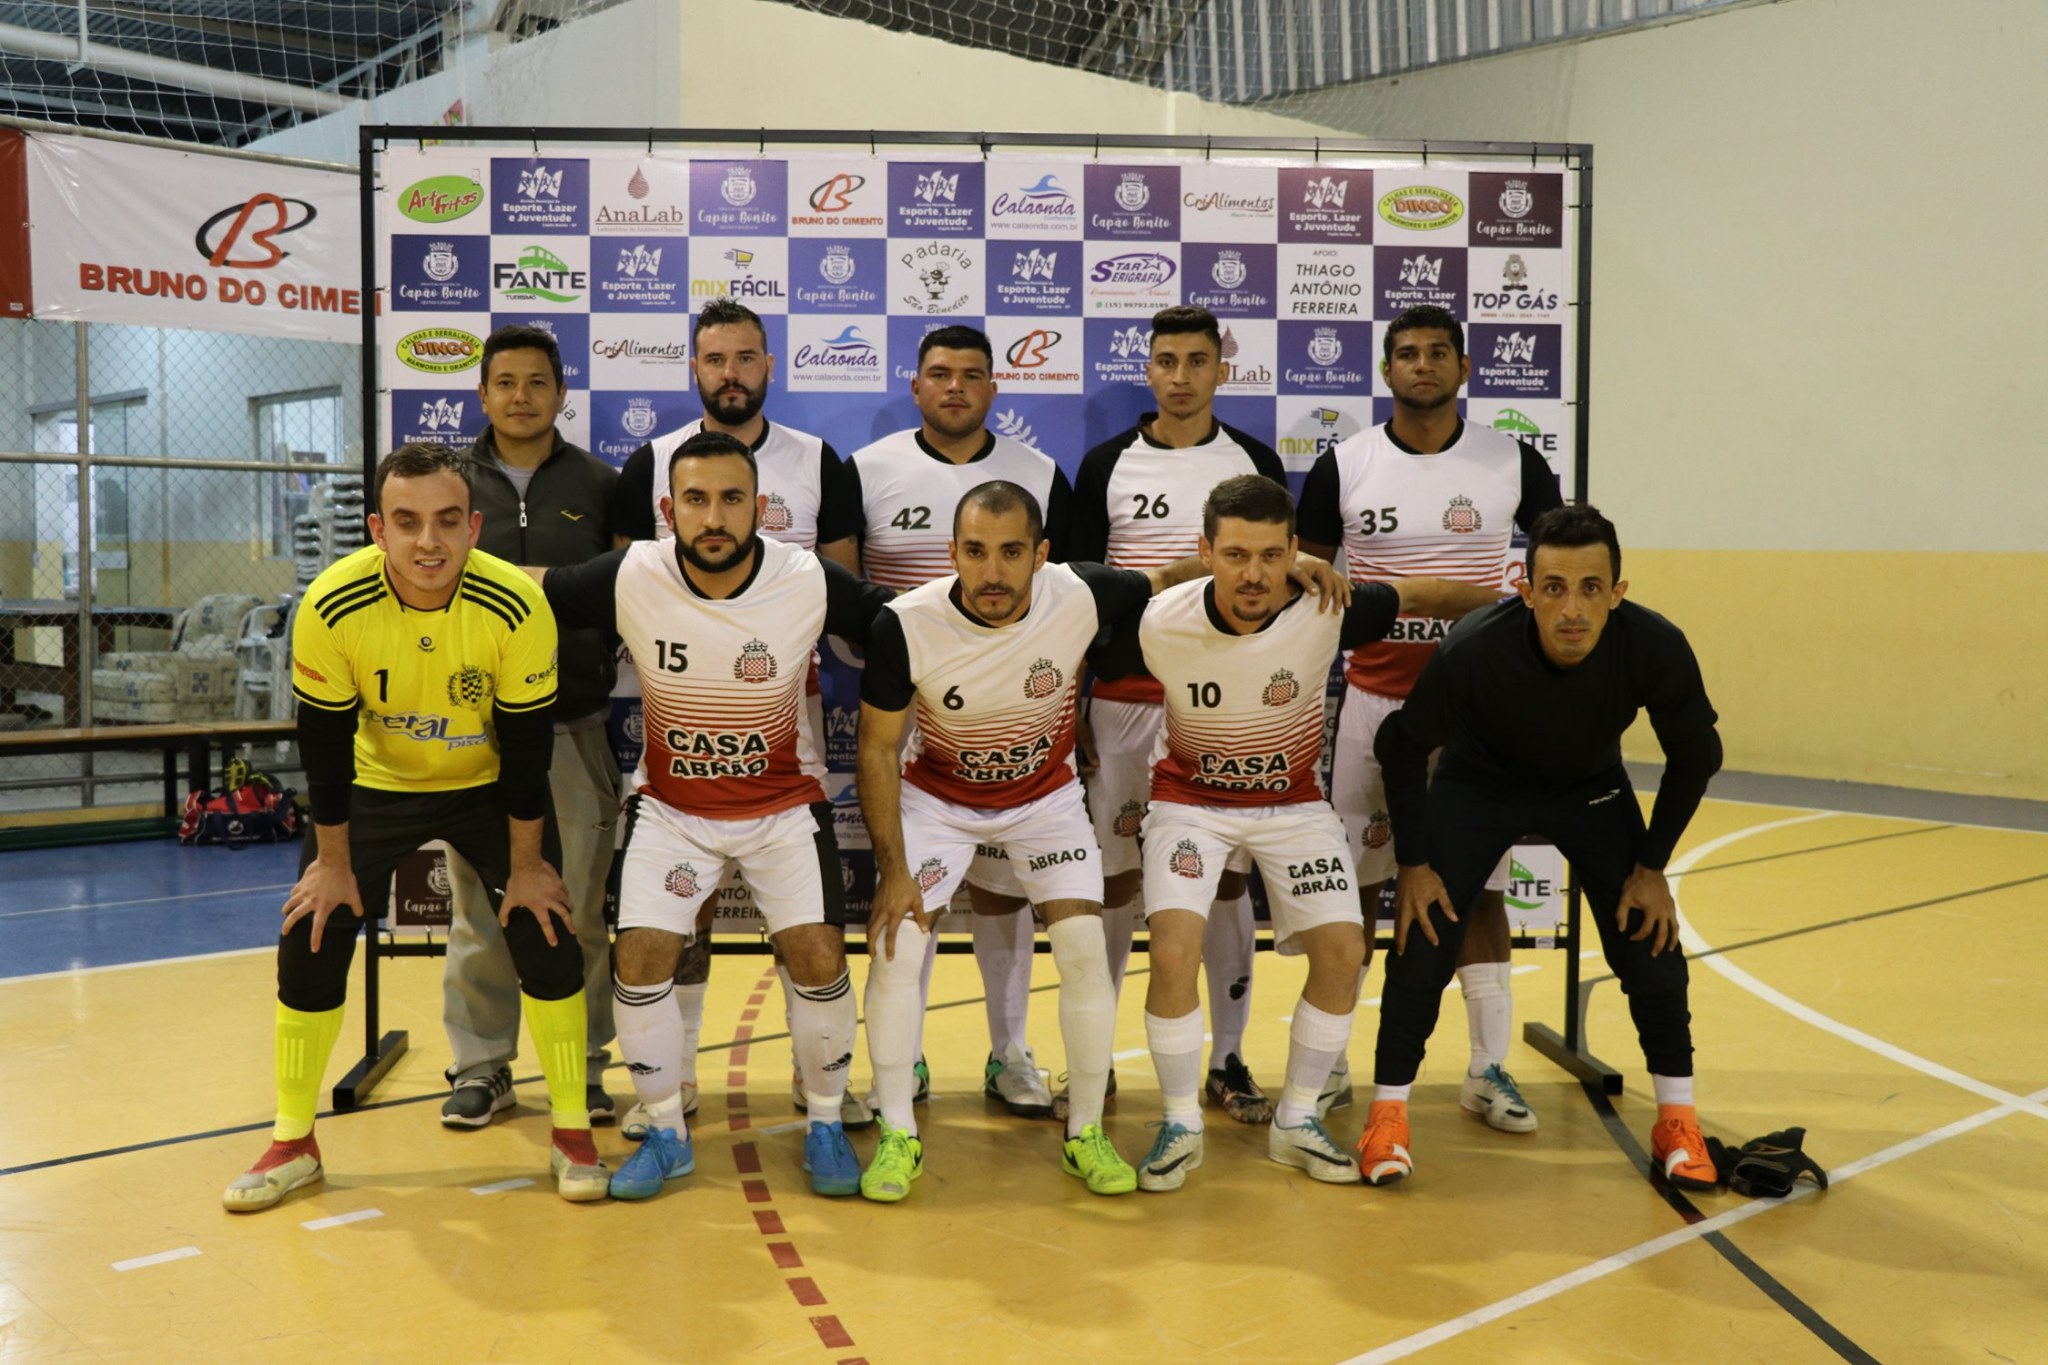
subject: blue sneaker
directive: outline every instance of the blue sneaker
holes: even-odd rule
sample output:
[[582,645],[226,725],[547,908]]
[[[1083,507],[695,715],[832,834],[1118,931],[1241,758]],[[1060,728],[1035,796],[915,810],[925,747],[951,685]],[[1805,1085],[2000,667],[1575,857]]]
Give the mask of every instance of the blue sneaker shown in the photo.
[[613,1199],[628,1200],[648,1199],[659,1193],[666,1181],[688,1175],[694,1171],[694,1153],[687,1130],[679,1136],[675,1129],[663,1126],[650,1127],[643,1142],[611,1178],[610,1192]]
[[840,1122],[813,1122],[807,1128],[804,1147],[804,1169],[811,1174],[812,1188],[816,1194],[829,1197],[850,1196],[859,1193],[862,1168]]

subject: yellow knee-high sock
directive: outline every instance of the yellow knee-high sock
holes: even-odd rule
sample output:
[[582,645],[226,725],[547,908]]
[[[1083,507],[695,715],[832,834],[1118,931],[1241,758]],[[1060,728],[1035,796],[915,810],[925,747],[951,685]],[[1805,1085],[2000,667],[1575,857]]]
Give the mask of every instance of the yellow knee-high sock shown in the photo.
[[276,1011],[275,1036],[275,1071],[278,1100],[273,1136],[276,1141],[290,1141],[306,1137],[313,1128],[319,1089],[343,1020],[343,1007],[312,1013],[298,1011],[279,1002]]
[[587,1103],[587,1023],[584,993],[580,990],[568,997],[548,1002],[523,994],[525,1020],[541,1064],[549,1093],[553,1126],[567,1129],[587,1129],[590,1125]]

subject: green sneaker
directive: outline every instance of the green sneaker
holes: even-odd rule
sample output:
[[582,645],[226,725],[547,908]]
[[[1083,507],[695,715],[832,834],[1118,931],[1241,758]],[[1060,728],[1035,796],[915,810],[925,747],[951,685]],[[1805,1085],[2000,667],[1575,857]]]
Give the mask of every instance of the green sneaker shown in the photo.
[[929,1101],[931,1091],[930,1070],[925,1058],[921,1055],[914,1064],[913,1071],[916,1083],[913,1096],[913,1103],[922,1104]]
[[912,1183],[922,1175],[922,1145],[919,1139],[878,1119],[881,1136],[877,1150],[860,1177],[860,1193],[867,1199],[878,1202],[897,1202],[906,1198]]
[[1117,1152],[1099,1124],[1088,1124],[1080,1135],[1066,1139],[1063,1148],[1062,1169],[1066,1173],[1083,1179],[1092,1193],[1106,1195],[1129,1193],[1137,1189],[1137,1173]]

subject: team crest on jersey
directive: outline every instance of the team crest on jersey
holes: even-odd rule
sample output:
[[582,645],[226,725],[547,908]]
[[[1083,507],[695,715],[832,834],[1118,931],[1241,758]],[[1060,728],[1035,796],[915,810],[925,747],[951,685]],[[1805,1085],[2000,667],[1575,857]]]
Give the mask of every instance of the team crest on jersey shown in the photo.
[[664,887],[670,893],[681,898],[691,898],[697,896],[700,891],[698,872],[691,863],[685,862],[671,868],[664,879]]
[[1203,864],[1199,848],[1191,840],[1183,839],[1176,846],[1169,858],[1169,870],[1178,875],[1192,879],[1200,879],[1203,874]]
[[929,892],[943,880],[946,874],[946,870],[941,859],[935,857],[924,860],[915,874],[915,880],[922,891]]
[[1127,800],[1120,808],[1113,822],[1112,831],[1116,837],[1136,838],[1140,832],[1145,808],[1137,800]]
[[1364,835],[1366,847],[1374,849],[1385,847],[1392,840],[1392,829],[1389,813],[1384,810],[1374,810],[1370,816]]
[[466,665],[450,676],[447,687],[447,695],[451,703],[481,710],[483,702],[493,695],[494,687],[494,676],[487,671],[473,665]]
[[1063,683],[1064,675],[1049,659],[1042,657],[1032,663],[1024,684],[1024,694],[1027,699],[1040,700],[1054,695]]
[[1262,704],[1275,707],[1284,706],[1294,701],[1300,693],[1300,685],[1291,670],[1281,669],[1272,674],[1262,693]]
[[1480,513],[1470,498],[1460,495],[1454,496],[1442,520],[1443,529],[1456,533],[1471,533],[1481,529],[1482,521]]
[[433,637],[429,635],[423,635],[418,638],[418,647],[422,652],[431,653],[436,648],[436,643]]
[[733,667],[733,675],[736,679],[750,683],[760,683],[776,678],[779,666],[765,643],[757,638],[750,641],[744,646]]
[[767,505],[761,521],[761,529],[768,532],[787,531],[793,526],[793,516],[787,504],[779,494],[771,493],[767,495]]

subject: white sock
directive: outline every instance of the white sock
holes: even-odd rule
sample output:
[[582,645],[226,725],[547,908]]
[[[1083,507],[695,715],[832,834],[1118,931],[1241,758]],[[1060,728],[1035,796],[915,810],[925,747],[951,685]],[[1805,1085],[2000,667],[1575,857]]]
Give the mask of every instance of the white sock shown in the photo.
[[1105,908],[1102,916],[1105,930],[1106,952],[1112,983],[1119,996],[1124,982],[1137,928],[1145,920],[1140,897],[1134,897],[1121,906]]
[[1147,1012],[1145,1019],[1147,1036],[1162,1095],[1166,1120],[1194,1132],[1203,1132],[1204,1125],[1199,1101],[1202,1073],[1203,1022],[1200,1008],[1178,1017],[1162,1017]]
[[1101,1123],[1114,1043],[1116,996],[1108,971],[1104,927],[1098,915],[1074,915],[1049,926],[1048,935],[1059,977],[1059,1016],[1069,1076],[1068,1136],[1077,1136],[1087,1125]]
[[[938,953],[937,924],[935,916],[933,930],[926,938],[918,979],[918,1011],[915,1024],[913,1062],[924,1055],[923,1043],[926,1012],[928,1008],[935,965]],[[899,956],[902,951],[902,939],[899,932]]]
[[1660,1106],[1669,1105],[1694,1106],[1694,1080],[1693,1076],[1671,1077],[1653,1074],[1651,1076],[1656,1103]]
[[708,989],[708,982],[674,986],[673,992],[682,1026],[682,1049],[678,1075],[682,1083],[696,1084],[698,1079],[698,1060],[705,999]]
[[1354,1017],[1352,1011],[1340,1015],[1324,1012],[1304,999],[1297,1002],[1292,1022],[1285,1086],[1273,1123],[1282,1128],[1302,1126],[1314,1113],[1316,1100],[1328,1076],[1348,1048]]
[[974,954],[982,976],[991,1052],[1000,1056],[1009,1045],[1025,1046],[1033,954],[1035,949],[1035,928],[1031,913],[1027,910],[1001,916],[973,915]]
[[668,1098],[647,1106],[650,1122],[653,1126],[671,1129],[680,1137],[687,1133],[687,1124],[683,1099],[679,1091]]
[[[778,959],[774,963],[774,969],[777,975],[785,1004],[785,1021],[792,1029],[795,1013],[794,983],[786,966]],[[793,1047],[792,1052],[793,1078],[799,1088],[803,1079],[800,1065]]]
[[1205,929],[1203,952],[1209,992],[1211,1069],[1220,1069],[1227,1055],[1243,1055],[1243,1040],[1251,1008],[1251,982],[1255,942],[1255,927],[1248,892],[1234,899],[1213,901]]
[[1511,1039],[1512,1018],[1511,967],[1507,962],[1473,963],[1456,969],[1466,1007],[1471,1053],[1468,1076],[1482,1077],[1488,1068],[1503,1061]]
[[618,1041],[640,1103],[653,1110],[673,1100],[679,1103],[684,1032],[680,1010],[670,998],[674,988],[669,980],[643,987],[626,984],[615,976],[613,988]]
[[838,1123],[842,1098],[848,1082],[857,1023],[857,1012],[849,974],[844,968],[835,980],[818,988],[794,984],[791,1017],[792,1047],[803,1078],[807,1114],[813,1123]]
[[1412,1088],[1412,1084],[1390,1085],[1382,1084],[1376,1085],[1373,1103],[1390,1102],[1407,1103]]
[[915,1082],[913,1067],[918,1055],[919,1023],[924,1012],[918,989],[920,967],[924,960],[929,935],[908,916],[898,925],[894,958],[883,955],[880,942],[872,945],[865,995],[866,1032],[881,1115],[890,1126],[914,1136],[917,1130],[913,1109]]

